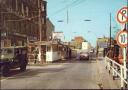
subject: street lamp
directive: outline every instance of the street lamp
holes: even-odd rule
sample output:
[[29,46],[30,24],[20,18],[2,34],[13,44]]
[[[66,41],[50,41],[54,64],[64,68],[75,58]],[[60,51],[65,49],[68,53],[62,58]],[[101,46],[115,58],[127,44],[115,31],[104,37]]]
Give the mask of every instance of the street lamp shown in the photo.
[[65,22],[63,20],[59,20],[56,22]]
[[92,21],[90,19],[86,19],[83,21]]

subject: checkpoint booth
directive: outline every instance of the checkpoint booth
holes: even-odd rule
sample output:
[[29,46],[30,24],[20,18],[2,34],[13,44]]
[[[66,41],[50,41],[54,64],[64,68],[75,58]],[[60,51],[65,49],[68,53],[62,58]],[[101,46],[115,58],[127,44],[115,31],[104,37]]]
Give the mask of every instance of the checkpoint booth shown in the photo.
[[55,40],[51,41],[46,41],[36,42],[35,44],[37,47],[39,51],[38,57],[38,61],[42,63],[49,63],[60,60],[64,60],[68,58],[69,56],[69,47],[67,45],[61,44],[58,40]]
[[49,43],[46,47],[46,62],[48,63],[49,62],[53,62],[61,59],[61,53],[60,49],[59,44],[57,41],[53,41]]
[[69,59],[69,47],[66,45],[59,43],[61,42],[56,41],[52,41],[48,46],[47,44],[46,51],[46,62],[52,62],[60,60],[67,60],[68,57]]

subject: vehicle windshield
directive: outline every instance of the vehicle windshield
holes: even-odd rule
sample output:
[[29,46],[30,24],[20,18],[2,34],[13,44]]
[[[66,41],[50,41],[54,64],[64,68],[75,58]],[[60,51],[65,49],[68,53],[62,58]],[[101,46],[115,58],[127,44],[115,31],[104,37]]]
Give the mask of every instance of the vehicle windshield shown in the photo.
[[1,49],[0,52],[2,54],[12,54],[13,52],[13,50],[11,49]]
[[88,54],[88,52],[82,52],[79,54]]
[[0,49],[0,54],[2,59],[7,58],[13,58],[13,49],[9,49],[3,48],[5,49]]

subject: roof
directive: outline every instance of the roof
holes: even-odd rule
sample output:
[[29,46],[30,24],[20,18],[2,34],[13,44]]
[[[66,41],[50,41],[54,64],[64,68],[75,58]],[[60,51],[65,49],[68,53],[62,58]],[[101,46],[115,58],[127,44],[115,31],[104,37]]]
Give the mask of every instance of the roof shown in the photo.
[[42,42],[39,41],[34,43],[37,45],[47,45],[58,44],[58,41],[40,41]]
[[1,47],[1,49],[8,48],[25,48],[27,46],[13,46],[9,47]]

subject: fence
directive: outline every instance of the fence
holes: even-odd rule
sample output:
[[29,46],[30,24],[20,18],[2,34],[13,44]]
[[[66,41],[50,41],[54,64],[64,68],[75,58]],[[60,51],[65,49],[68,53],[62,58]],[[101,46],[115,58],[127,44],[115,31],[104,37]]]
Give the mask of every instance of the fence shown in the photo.
[[128,69],[122,65],[107,57],[105,57],[106,69],[110,70],[109,71],[109,74],[112,70],[113,79],[114,81],[116,77],[119,77],[120,78],[120,82],[121,88],[125,88],[123,87],[127,88],[128,84],[127,79],[128,81],[127,72],[128,74]]

